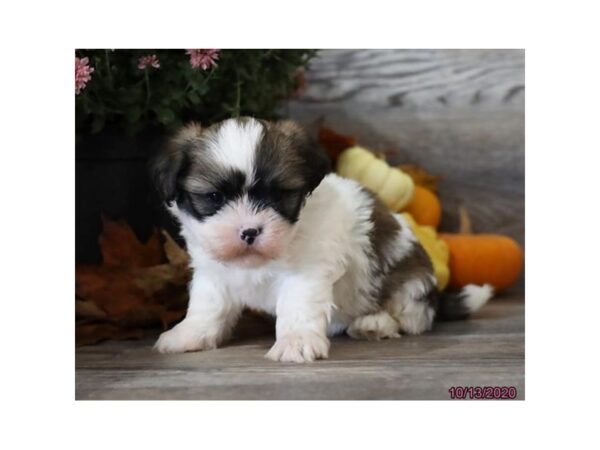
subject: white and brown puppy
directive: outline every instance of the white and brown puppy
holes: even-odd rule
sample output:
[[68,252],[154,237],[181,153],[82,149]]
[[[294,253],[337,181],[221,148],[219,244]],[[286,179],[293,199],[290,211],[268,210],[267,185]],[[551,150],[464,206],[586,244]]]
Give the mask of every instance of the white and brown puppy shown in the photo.
[[401,333],[418,334],[430,329],[437,313],[450,319],[464,317],[484,304],[493,295],[490,287],[468,286],[459,294],[438,301],[435,280],[429,258],[401,216],[392,213],[372,194],[355,182],[330,173],[328,158],[299,126],[289,121],[274,123],[248,118],[227,120],[204,129],[195,124],[183,128],[153,164],[154,179],[170,211],[180,223],[194,271],[187,314],[182,322],[160,336],[154,348],[161,352],[182,352],[217,348],[228,339],[244,307],[262,310],[276,316],[276,341],[266,357],[278,361],[304,362],[327,357],[330,344],[328,336],[344,332],[355,338],[377,339],[399,337]]

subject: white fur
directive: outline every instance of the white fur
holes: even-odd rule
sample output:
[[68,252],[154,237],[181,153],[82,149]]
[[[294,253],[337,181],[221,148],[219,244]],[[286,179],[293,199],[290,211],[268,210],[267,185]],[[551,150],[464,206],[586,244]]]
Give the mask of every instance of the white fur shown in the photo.
[[263,125],[255,119],[249,119],[244,123],[234,120],[230,120],[224,121],[215,138],[209,141],[209,150],[214,160],[222,164],[226,167],[231,167],[236,168],[248,175],[246,184],[250,185],[253,180],[253,174],[255,150],[264,129]]
[[466,295],[465,300],[465,304],[471,313],[481,308],[493,295],[494,291],[492,286],[488,284],[482,286],[470,284],[463,288],[462,292]]
[[162,333],[154,348],[163,353],[173,353],[189,351],[214,349],[230,336],[232,330],[242,310],[242,303],[221,284],[209,274],[195,273],[190,288],[190,301],[185,319],[169,331]]
[[400,232],[397,236],[394,243],[390,245],[387,253],[386,254],[386,264],[389,265],[406,257],[410,252],[417,241],[417,239],[410,226],[406,221],[404,217],[399,214],[393,214],[400,227]]
[[[257,212],[244,196],[200,222],[173,203],[169,210],[180,222],[182,235],[186,240],[194,275],[190,290],[190,301],[186,317],[181,323],[161,335],[154,348],[162,352],[178,352],[211,349],[220,345],[228,338],[244,306],[276,315],[276,342],[265,357],[278,361],[303,362],[328,357],[329,336],[347,330],[350,336],[373,339],[397,337],[400,330],[413,335],[431,329],[435,310],[423,299],[429,286],[421,279],[409,280],[384,300],[385,310],[378,298],[386,271],[396,263],[409,255],[417,241],[409,226],[401,216],[395,215],[401,230],[384,253],[380,264],[375,256],[370,237],[374,227],[372,220],[373,200],[356,182],[329,173],[307,199],[296,223],[292,226],[268,208]],[[262,124],[251,120],[242,125],[235,121],[226,121],[209,144],[210,155],[224,166],[237,168],[248,174],[253,174],[254,153],[262,132]],[[467,287],[469,307],[475,309],[491,296],[489,288]],[[261,227],[262,231],[251,248],[235,247],[240,243],[239,231],[248,227]]]
[[[286,250],[282,257],[257,267],[248,267],[216,261],[210,257],[201,241],[204,226],[173,204],[170,211],[180,220],[182,234],[187,242],[195,274],[190,295],[190,305],[186,318],[172,330],[163,334],[155,347],[160,351],[183,351],[214,347],[226,338],[242,307],[247,306],[277,315],[277,343],[268,358],[295,361],[326,357],[328,348],[321,344],[327,341],[327,330],[337,325],[340,332],[355,318],[373,311],[375,307],[373,298],[367,295],[372,284],[368,253],[370,249],[368,233],[374,225],[369,221],[373,200],[354,182],[330,173],[307,200]],[[298,345],[299,336],[305,338],[306,347]],[[187,331],[188,326],[201,328],[200,332]]]
[[[248,200],[247,195],[233,202],[226,205],[216,214],[200,222],[190,215],[173,207],[172,208],[182,225],[182,234],[185,238],[190,252],[195,265],[209,264],[216,259],[224,262],[235,258],[237,264],[250,267],[262,264],[269,259],[273,259],[281,255],[294,235],[292,227],[273,210],[269,208],[258,211]],[[252,247],[248,248],[240,238],[241,231],[248,228],[259,228],[263,230]]]
[[400,337],[399,331],[399,323],[386,311],[380,311],[373,314],[357,317],[350,325],[347,331],[350,336],[359,339],[377,340],[387,338],[396,338]]
[[427,286],[421,279],[415,279],[405,283],[393,296],[392,300],[387,305],[388,311],[399,323],[400,330],[408,334],[419,334],[431,328],[433,321],[435,312],[431,306],[421,298],[427,293]]

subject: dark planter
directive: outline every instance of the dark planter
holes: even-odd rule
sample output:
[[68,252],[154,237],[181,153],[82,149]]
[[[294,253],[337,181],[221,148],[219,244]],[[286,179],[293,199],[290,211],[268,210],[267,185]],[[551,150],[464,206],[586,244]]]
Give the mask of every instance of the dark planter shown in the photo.
[[122,219],[129,223],[140,240],[144,241],[148,239],[154,227],[166,228],[172,233],[176,232],[176,226],[164,210],[150,181],[148,174],[148,160],[165,142],[165,134],[152,130],[132,138],[114,130],[107,130],[97,135],[76,136],[76,213],[76,263],[101,263],[101,256],[98,244],[98,237],[102,229],[101,216],[103,214],[112,219]]

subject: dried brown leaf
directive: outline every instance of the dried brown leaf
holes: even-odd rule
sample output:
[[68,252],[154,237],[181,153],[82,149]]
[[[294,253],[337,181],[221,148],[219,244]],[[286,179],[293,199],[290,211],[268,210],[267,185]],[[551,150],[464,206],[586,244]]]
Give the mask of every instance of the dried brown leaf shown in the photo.
[[126,224],[104,219],[104,229],[100,239],[104,263],[99,266],[81,265],[76,267],[76,289],[77,345],[91,344],[108,339],[137,339],[143,336],[143,328],[160,326],[167,327],[185,316],[188,300],[187,285],[191,278],[188,255],[168,234],[164,233],[165,239],[164,248],[159,239],[159,234],[155,233],[146,244],[141,244]]
[[404,164],[402,165],[396,166],[411,177],[416,185],[418,185],[430,190],[435,193],[438,189],[438,184],[440,177],[431,174],[422,168],[418,166],[410,164]]
[[95,344],[107,340],[113,340],[142,339],[144,336],[144,330],[137,328],[129,329],[117,327],[119,326],[106,323],[101,323],[97,324],[82,324],[76,326],[76,345],[79,346]]
[[165,259],[164,251],[158,234],[155,230],[149,240],[145,243],[141,243],[130,227],[124,221],[114,221],[102,216],[103,230],[99,238],[99,243],[104,266],[114,266],[147,267],[163,263]]
[[167,310],[161,313],[160,319],[163,329],[165,330],[169,328],[174,324],[182,320],[185,315],[185,310]]
[[340,154],[345,150],[356,145],[356,140],[354,137],[342,135],[327,127],[321,127],[318,134],[318,139],[320,144],[327,152],[332,162],[335,163]]
[[76,268],[76,296],[81,299],[92,301],[111,318],[119,318],[130,310],[148,302],[149,297],[144,290],[135,284],[135,274],[132,269],[115,267],[93,266],[81,266]]
[[114,322],[114,324],[122,328],[134,328],[138,327],[147,328],[156,326],[162,324],[161,319],[166,310],[165,306],[157,304],[146,304],[133,308],[132,308]]
[[167,288],[170,284],[179,285],[186,285],[188,270],[179,266],[175,266],[168,264],[163,264],[152,267],[140,269],[136,269],[132,271],[133,275],[133,283],[140,288],[150,297],[162,290]]
[[190,260],[188,253],[177,244],[177,243],[170,235],[166,230],[161,230],[165,240],[164,245],[164,250],[169,263],[173,265],[188,265]]
[[102,320],[107,318],[107,314],[92,301],[86,300],[76,300],[75,305],[75,312],[77,318],[89,319]]

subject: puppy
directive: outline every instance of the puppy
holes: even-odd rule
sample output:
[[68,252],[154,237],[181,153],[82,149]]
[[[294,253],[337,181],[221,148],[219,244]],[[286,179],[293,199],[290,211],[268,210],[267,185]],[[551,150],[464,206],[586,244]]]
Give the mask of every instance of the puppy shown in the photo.
[[468,286],[459,294],[447,295],[439,302],[431,261],[400,214],[393,214],[371,193],[356,182],[330,173],[329,159],[298,125],[289,121],[272,123],[251,118],[229,119],[204,129],[195,123],[184,127],[153,163],[153,179],[169,210],[178,221],[190,255],[194,274],[190,287],[190,302],[185,319],[158,339],[154,348],[164,353],[213,349],[225,343],[245,306],[276,315],[276,341],[265,357],[276,361],[305,362],[327,357],[330,345],[329,336],[345,332],[353,338],[374,340],[399,337],[401,333],[419,334],[431,328],[436,314],[449,319],[462,318],[481,307],[493,295],[490,286]]

